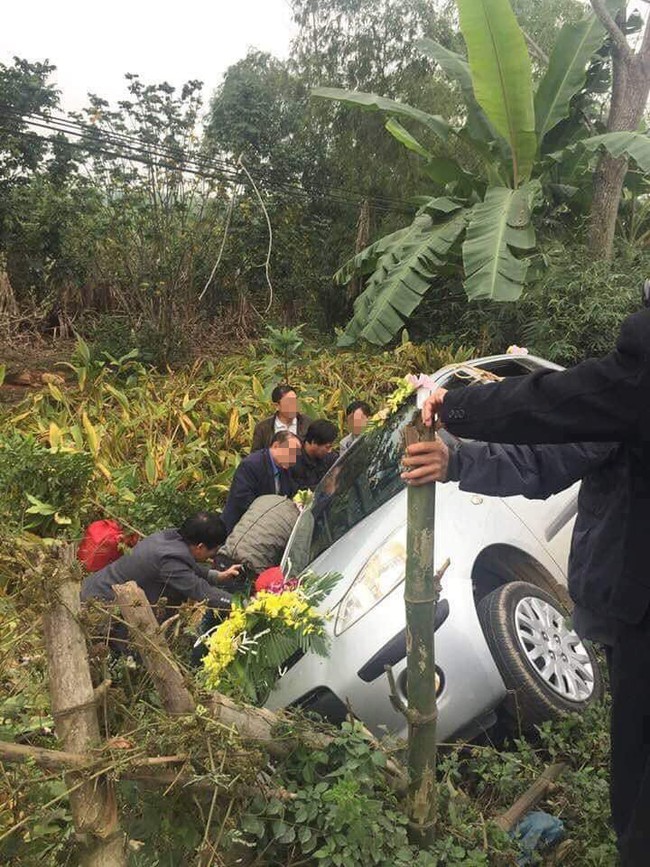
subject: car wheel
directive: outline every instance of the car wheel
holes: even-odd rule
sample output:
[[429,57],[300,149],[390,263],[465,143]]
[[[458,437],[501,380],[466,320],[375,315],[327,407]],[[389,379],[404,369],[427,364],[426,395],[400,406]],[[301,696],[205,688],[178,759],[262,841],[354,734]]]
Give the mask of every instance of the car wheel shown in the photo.
[[548,593],[527,582],[512,582],[497,588],[478,602],[477,612],[488,645],[508,691],[503,710],[521,730],[530,729],[548,719],[556,719],[568,713],[582,711],[589,703],[602,697],[603,689],[599,666],[593,648],[585,645],[567,622],[568,615],[559,602]]

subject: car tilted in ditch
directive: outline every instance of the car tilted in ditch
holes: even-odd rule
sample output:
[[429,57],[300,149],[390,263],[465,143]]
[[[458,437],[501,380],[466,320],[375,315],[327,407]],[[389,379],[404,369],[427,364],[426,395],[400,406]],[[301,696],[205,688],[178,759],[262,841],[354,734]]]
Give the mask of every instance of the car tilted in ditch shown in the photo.
[[[501,715],[522,730],[571,711],[579,712],[602,695],[602,683],[595,652],[573,632],[567,614],[570,602],[566,589],[566,572],[571,532],[577,507],[577,485],[544,501],[483,496],[461,491],[454,482],[436,486],[435,566],[450,558],[435,621],[439,741],[472,737],[491,726]],[[413,418],[416,397],[412,395],[384,424],[369,431],[337,462],[317,488],[311,506],[301,514],[284,553],[283,568],[295,576],[308,568],[320,573],[339,571],[343,577],[321,608],[330,612],[331,652],[327,658],[309,654],[291,660],[266,704],[272,708],[298,706],[338,723],[351,710],[375,733],[406,734],[405,719],[391,704],[385,666],[392,666],[398,692],[406,700],[406,652],[404,594],[406,527],[406,488],[400,477],[403,429]],[[506,378],[557,366],[536,357],[503,355],[471,361],[467,364]],[[432,379],[445,388],[466,387],[468,379],[452,366],[438,371]]]

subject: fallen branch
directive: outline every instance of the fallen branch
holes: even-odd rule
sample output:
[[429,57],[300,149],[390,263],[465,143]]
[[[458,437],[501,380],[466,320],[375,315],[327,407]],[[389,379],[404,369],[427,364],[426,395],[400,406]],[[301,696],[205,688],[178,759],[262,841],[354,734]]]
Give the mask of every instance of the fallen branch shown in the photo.
[[566,763],[555,763],[546,768],[540,776],[515,802],[507,811],[493,821],[504,831],[509,833],[527,813],[552,789],[554,781],[566,770]]
[[[195,709],[194,699],[160,629],[144,592],[133,581],[113,587],[124,620],[128,626],[131,639],[158,690],[164,709],[171,714],[191,714]],[[331,736],[316,732],[302,732],[298,735],[283,737],[279,735],[279,730],[284,722],[283,718],[268,709],[242,705],[216,692],[206,704],[211,719],[236,732],[242,739],[259,743],[273,756],[279,757],[288,756],[300,743],[314,750],[323,750],[334,740]],[[403,771],[390,760],[387,769],[388,782],[397,794],[403,794],[405,790]]]
[[148,601],[144,593],[134,581],[113,586],[113,590],[123,617],[129,628],[132,643],[140,655],[154,683],[166,711],[172,715],[183,715],[192,713],[195,709],[195,703],[187,687],[182,673],[171,653]]
[[[0,761],[14,764],[32,762],[38,766],[50,771],[65,770],[88,770],[98,766],[105,766],[110,754],[103,752],[76,753],[8,742],[0,741]],[[149,768],[163,765],[185,763],[189,757],[185,754],[129,759],[128,754],[123,757],[128,767],[139,768]]]
[[[187,763],[189,758],[186,754],[167,756],[159,756],[130,759],[126,755],[122,760],[118,755],[114,770],[119,778],[166,787],[176,784],[183,786],[191,786],[211,793],[218,787],[213,779],[186,771],[171,771],[162,766]],[[74,753],[0,741],[0,762],[12,764],[21,764],[32,762],[43,769],[56,772],[61,770],[90,772],[96,768],[106,769],[108,756],[104,753],[88,754]],[[232,787],[224,786],[221,794],[225,796],[251,797],[257,794],[285,801],[294,799],[296,795],[285,789],[267,786],[262,783],[255,785],[234,783]]]

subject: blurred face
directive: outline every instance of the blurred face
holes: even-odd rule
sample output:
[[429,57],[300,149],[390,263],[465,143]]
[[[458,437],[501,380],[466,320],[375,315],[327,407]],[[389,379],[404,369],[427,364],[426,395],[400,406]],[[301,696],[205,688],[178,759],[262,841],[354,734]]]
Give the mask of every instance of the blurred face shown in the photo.
[[302,447],[299,438],[291,436],[286,442],[272,444],[270,449],[272,457],[277,466],[284,468],[289,468],[295,464]]
[[363,431],[368,422],[369,419],[362,409],[358,408],[352,413],[347,416],[347,426],[349,432],[355,435],[360,435]]
[[333,450],[333,443],[330,443],[322,445],[311,442],[306,442],[304,445],[304,449],[308,456],[313,459],[319,460],[323,458]]
[[298,405],[296,393],[293,390],[285,394],[276,405],[278,415],[287,422],[290,422],[297,417]]

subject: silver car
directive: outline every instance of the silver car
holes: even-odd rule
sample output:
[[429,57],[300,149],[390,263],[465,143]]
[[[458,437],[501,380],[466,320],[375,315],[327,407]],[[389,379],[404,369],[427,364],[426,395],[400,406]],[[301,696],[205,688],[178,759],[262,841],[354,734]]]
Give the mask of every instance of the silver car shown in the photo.
[[[593,649],[581,642],[565,617],[570,604],[565,585],[570,536],[577,507],[577,485],[544,501],[529,501],[522,497],[492,498],[460,491],[456,483],[437,485],[434,561],[437,567],[449,556],[451,564],[444,576],[435,625],[435,644],[439,713],[438,740],[473,736],[492,725],[499,714],[522,730],[568,712],[579,711],[602,694],[602,682]],[[406,735],[405,719],[391,704],[385,666],[392,666],[398,690],[406,701],[406,656],[404,592],[406,525],[406,488],[400,477],[403,427],[411,421],[415,407],[414,395],[379,427],[362,436],[334,466],[317,488],[312,505],[299,518],[284,554],[283,568],[295,576],[308,568],[320,573],[339,571],[343,577],[321,608],[330,613],[331,651],[327,659],[311,654],[292,660],[266,704],[272,708],[299,706],[336,722],[344,719],[350,708],[374,733]],[[468,363],[506,378],[557,366],[536,357],[507,355],[480,359]],[[449,388],[465,387],[469,379],[452,366],[441,370],[433,377],[437,384]]]

